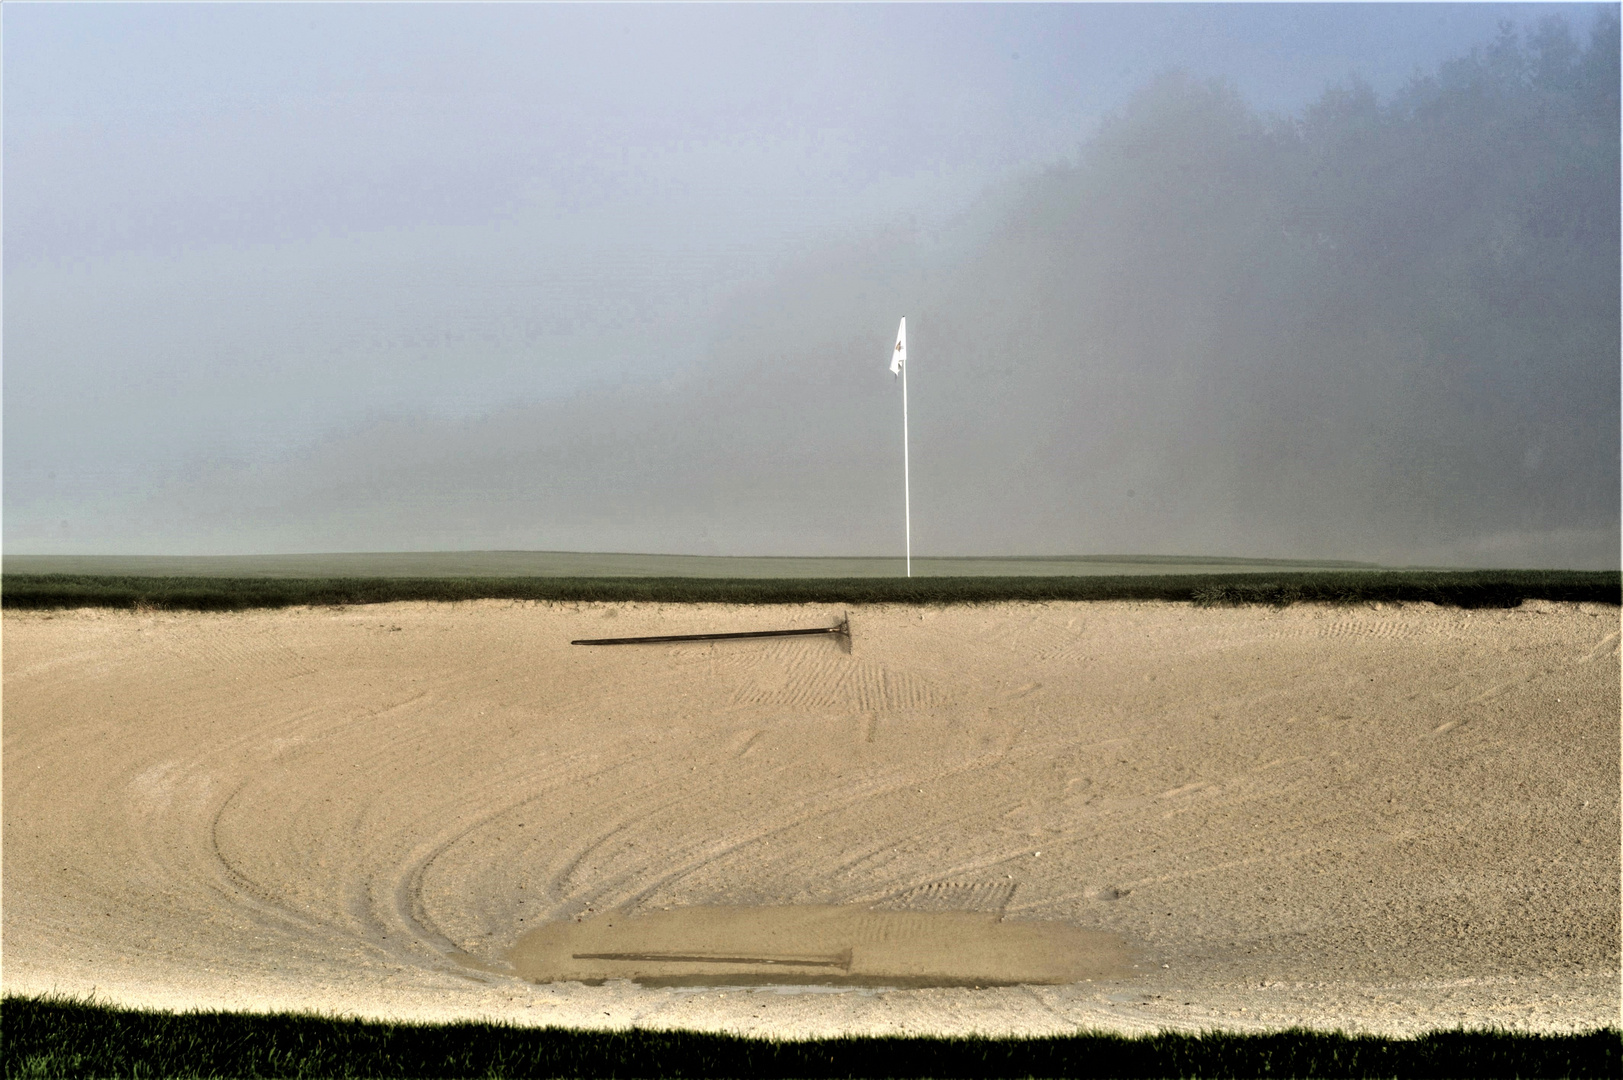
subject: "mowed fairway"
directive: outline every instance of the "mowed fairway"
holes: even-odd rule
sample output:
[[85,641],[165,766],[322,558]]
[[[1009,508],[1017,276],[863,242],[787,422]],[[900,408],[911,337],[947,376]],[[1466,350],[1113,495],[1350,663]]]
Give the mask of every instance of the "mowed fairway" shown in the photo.
[[[765,1034],[1055,1032],[1083,1027],[1260,1029],[1302,1024],[1398,1034],[1461,1024],[1558,1031],[1617,1023],[1619,1004],[1619,615],[1617,607],[1530,602],[1514,610],[1302,605],[1277,610],[1120,602],[852,608],[852,649],[832,637],[601,648],[570,646],[572,638],[833,625],[842,608],[481,602],[199,614],[82,611],[4,614],[4,987],[9,992],[94,992],[118,1004],[338,1011],[370,1016],[724,1029]],[[998,986],[748,985],[528,982],[511,965],[522,936],[563,920],[652,919],[676,935],[688,908],[860,907],[852,926],[956,912],[957,925],[1055,924],[1123,951],[1090,981]],[[661,938],[661,964],[689,963],[682,940]],[[839,942],[790,962],[837,964]],[[706,923],[712,936],[744,921],[736,914]]]

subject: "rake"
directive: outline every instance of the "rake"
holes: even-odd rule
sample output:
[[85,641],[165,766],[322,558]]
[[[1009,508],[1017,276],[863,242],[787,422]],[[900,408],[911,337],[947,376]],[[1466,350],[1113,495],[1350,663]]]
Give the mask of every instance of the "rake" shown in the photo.
[[612,638],[572,640],[571,645],[613,645],[658,643],[798,636],[835,635],[843,638],[848,646],[850,642],[849,620],[846,616],[837,626],[827,627],[758,631]]

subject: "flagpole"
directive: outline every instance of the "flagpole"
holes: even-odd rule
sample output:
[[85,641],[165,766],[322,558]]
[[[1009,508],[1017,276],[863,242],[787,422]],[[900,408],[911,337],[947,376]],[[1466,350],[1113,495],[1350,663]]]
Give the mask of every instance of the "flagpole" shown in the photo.
[[906,577],[911,578],[910,486],[908,442],[907,401],[907,369],[909,365],[904,360],[901,371],[903,395],[904,441],[904,511],[906,554]]

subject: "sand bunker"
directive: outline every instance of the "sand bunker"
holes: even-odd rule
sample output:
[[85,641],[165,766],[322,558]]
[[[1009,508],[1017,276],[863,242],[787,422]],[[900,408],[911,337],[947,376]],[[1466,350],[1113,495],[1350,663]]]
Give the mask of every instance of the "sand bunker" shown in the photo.
[[[1560,1031],[1617,1021],[1619,920],[1619,616],[1616,608],[1534,603],[1513,611],[1301,606],[1275,611],[1126,603],[853,608],[850,652],[832,637],[574,649],[571,638],[831,625],[841,609],[487,602],[229,614],[7,613],[4,617],[4,985],[10,991],[56,990],[169,1007],[304,1008],[415,1018],[486,1016],[536,1023],[707,1027],[778,1035],[900,1030],[1009,1032],[1310,1024],[1397,1033],[1459,1022]],[[1070,941],[1072,966],[1033,967],[1035,941]]]

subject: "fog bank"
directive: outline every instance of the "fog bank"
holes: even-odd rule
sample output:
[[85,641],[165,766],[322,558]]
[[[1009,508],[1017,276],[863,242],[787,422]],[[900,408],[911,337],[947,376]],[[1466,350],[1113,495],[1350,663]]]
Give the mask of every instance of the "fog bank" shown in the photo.
[[1081,153],[987,196],[943,235],[912,228],[853,229],[732,295],[710,322],[700,361],[668,375],[592,386],[571,396],[454,419],[408,415],[359,427],[265,463],[228,464],[102,510],[101,535],[130,537],[129,552],[523,549],[805,556],[894,554],[902,543],[900,392],[884,367],[898,316],[908,315],[914,551],[938,555],[1137,553],[1357,559],[1393,564],[1613,568],[1619,556],[1618,29],[1615,12],[1574,33],[1558,20],[1486,44],[1384,98],[1354,78],[1332,87],[1298,117],[1259,114],[1229,85],[1170,72],[1154,79],[1082,143]]

